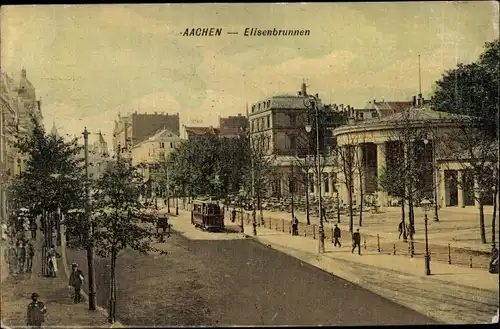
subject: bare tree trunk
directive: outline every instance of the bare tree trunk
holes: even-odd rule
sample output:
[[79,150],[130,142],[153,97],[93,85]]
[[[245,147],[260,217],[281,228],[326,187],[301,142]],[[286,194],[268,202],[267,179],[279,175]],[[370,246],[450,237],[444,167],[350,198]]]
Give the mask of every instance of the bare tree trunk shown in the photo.
[[479,211],[480,229],[481,241],[483,244],[487,244],[485,227],[484,210],[484,206],[482,202],[482,197],[479,199],[481,199],[479,203]]
[[116,250],[113,246],[111,255],[110,278],[110,295],[108,303],[108,322],[111,323],[115,323],[116,321],[116,263],[117,255]]
[[496,235],[495,237],[496,231],[496,222],[497,204],[497,199],[498,191],[496,187],[495,186],[494,197],[493,211],[492,224],[492,246],[495,247],[496,247]]
[[363,210],[364,194],[363,185],[362,176],[360,176],[360,197],[359,214],[359,226],[362,227],[363,215]]
[[410,252],[413,257],[414,253],[414,213],[413,202],[412,198],[409,198],[409,225],[410,233],[409,231],[410,241]]
[[401,198],[401,212],[403,227],[403,241],[406,242],[407,242],[407,236],[405,216],[405,202],[404,198]]
[[310,217],[309,200],[309,185],[310,183],[308,178],[306,181],[306,216],[306,221],[307,225],[310,225]]
[[349,218],[350,216],[349,225],[349,232],[353,232],[353,207],[352,203],[353,199],[353,195],[352,186],[348,186],[348,195],[349,213]]
[[259,212],[260,217],[261,225],[263,225],[265,224],[263,216],[263,210],[261,206],[261,201],[260,190],[257,195],[257,201]]

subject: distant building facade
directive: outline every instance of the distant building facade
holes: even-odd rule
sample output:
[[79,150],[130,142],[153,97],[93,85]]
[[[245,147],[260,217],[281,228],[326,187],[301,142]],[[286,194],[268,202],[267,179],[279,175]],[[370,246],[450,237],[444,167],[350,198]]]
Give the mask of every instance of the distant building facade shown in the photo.
[[31,132],[33,125],[30,119],[30,115],[33,115],[40,123],[43,119],[40,101],[36,99],[36,90],[27,77],[26,69],[22,68],[18,81],[4,73],[0,74],[0,178],[0,217],[6,218],[7,214],[7,196],[6,189],[12,177],[24,169],[25,164],[25,160],[19,152],[13,147],[13,143],[19,138],[24,138]]
[[229,138],[235,138],[241,136],[244,132],[244,130],[240,128],[232,127],[217,128],[212,126],[206,127],[191,127],[183,126],[184,131],[184,135],[187,140],[191,140],[200,139],[208,137]]
[[[296,179],[294,184],[290,183],[292,172],[292,166],[296,166],[293,175],[295,177],[307,175],[305,170],[296,167],[300,157],[304,157],[315,154],[316,137],[306,131],[306,124],[314,125],[315,115],[312,110],[307,108],[305,100],[308,96],[306,85],[303,83],[297,95],[285,95],[273,96],[253,104],[249,116],[249,134],[252,147],[268,157],[272,157],[275,166],[276,176],[270,186],[269,195],[277,197],[289,196],[293,188],[295,193],[305,195],[306,191],[312,195],[315,185],[311,183],[306,186],[307,179],[303,177]],[[320,145],[321,153],[325,154],[336,143],[332,131],[342,123],[340,119],[352,108],[334,105],[324,105],[318,94],[314,95],[318,101],[317,105],[321,112]],[[324,193],[331,194],[333,189],[335,178],[333,174],[333,170],[330,165],[323,170],[326,187],[322,188]]]
[[113,135],[113,152],[130,153],[133,147],[152,136],[160,129],[166,128],[167,129],[178,136],[180,132],[180,122],[179,113],[171,114],[160,113],[156,112],[152,114],[136,112],[123,117],[119,114],[114,126]]
[[150,178],[150,172],[151,166],[167,159],[170,153],[178,147],[182,140],[177,134],[165,128],[158,131],[153,135],[147,139],[135,145],[132,149],[132,165],[141,165],[143,176],[146,180]]
[[240,113],[236,116],[223,117],[219,117],[219,128],[224,129],[232,129],[236,130],[241,129],[246,130],[248,126],[248,118]]
[[107,168],[110,161],[110,155],[107,143],[103,137],[102,133],[99,131],[97,140],[89,146],[89,176],[94,179],[100,178]]

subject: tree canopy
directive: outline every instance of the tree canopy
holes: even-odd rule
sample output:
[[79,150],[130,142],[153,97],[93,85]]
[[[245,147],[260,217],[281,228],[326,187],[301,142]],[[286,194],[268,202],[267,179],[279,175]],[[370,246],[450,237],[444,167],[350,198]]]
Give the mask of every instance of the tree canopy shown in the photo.
[[60,207],[63,212],[73,208],[81,208],[84,194],[83,186],[85,179],[83,158],[79,157],[82,148],[76,138],[68,142],[61,137],[54,136],[47,133],[42,125],[35,117],[30,117],[34,127],[28,136],[17,141],[14,145],[25,158],[26,164],[24,169],[11,186],[14,202],[31,209],[35,213],[41,213],[42,210],[53,211]]
[[237,194],[243,181],[244,172],[248,168],[250,156],[249,147],[245,135],[238,138],[219,138],[215,136],[208,136],[204,138],[185,141],[176,148],[160,166],[159,180],[164,187],[168,183],[170,190],[176,188],[186,195],[197,196],[207,195],[218,198],[223,198],[230,194]]
[[443,75],[441,79],[437,81],[434,92],[431,98],[431,103],[434,110],[460,114],[489,119],[494,119],[498,112],[499,106],[499,89],[500,41],[498,39],[494,41],[485,43],[484,50],[477,61],[469,64],[459,63],[456,68],[446,71]]

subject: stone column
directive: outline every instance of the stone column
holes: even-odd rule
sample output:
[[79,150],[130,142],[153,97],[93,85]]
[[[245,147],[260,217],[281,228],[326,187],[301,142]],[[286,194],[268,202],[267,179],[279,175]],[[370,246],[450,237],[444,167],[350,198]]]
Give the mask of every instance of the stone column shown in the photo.
[[445,208],[447,204],[446,201],[446,197],[447,193],[446,188],[445,169],[439,169],[438,175],[439,179],[439,188],[438,199],[437,199],[442,208]]
[[474,204],[477,209],[478,207],[479,209],[480,205],[478,201],[479,197],[479,189],[480,187],[478,182],[476,178],[474,178]]
[[[385,142],[380,143],[376,144],[377,150],[377,167],[378,177],[380,177],[381,176],[386,165],[386,146]],[[383,207],[387,207],[388,193],[384,191],[383,191],[382,187],[379,182],[377,182],[378,186],[378,200],[379,206]]]
[[328,173],[328,179],[329,191],[329,195],[332,196],[334,195],[334,180],[333,175],[332,173]]
[[464,206],[464,196],[463,185],[464,179],[462,170],[457,170],[457,183],[458,181],[457,188],[457,195],[458,206],[459,208],[463,208]]
[[356,152],[357,152],[356,156],[354,160],[354,169],[355,175],[354,173],[355,178],[354,180],[355,184],[354,191],[354,197],[356,201],[356,206],[358,207],[361,203],[361,191],[360,187],[364,179],[365,178],[360,175],[360,170],[363,174],[365,169],[361,167],[363,163],[363,144],[358,144],[356,147]]

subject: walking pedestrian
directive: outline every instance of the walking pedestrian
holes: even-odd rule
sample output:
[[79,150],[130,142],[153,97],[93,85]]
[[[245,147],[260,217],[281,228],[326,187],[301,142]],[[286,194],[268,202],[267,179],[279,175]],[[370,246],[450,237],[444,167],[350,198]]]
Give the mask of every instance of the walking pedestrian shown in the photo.
[[404,229],[404,223],[402,219],[400,223],[399,222],[398,228],[399,234],[398,239],[400,239],[403,233]]
[[50,246],[52,247],[48,250],[47,255],[47,259],[50,276],[55,277],[57,277],[58,268],[57,267],[57,261],[56,257],[60,256],[59,255],[55,249],[55,246],[53,245]]
[[359,230],[359,228],[352,234],[353,245],[351,253],[353,253],[357,246],[358,250],[358,254],[361,255],[361,246],[360,241],[361,243],[361,238]]
[[236,211],[233,207],[233,209],[231,213],[231,221],[234,223],[236,219]]
[[27,326],[28,326],[34,329],[41,329],[44,321],[45,323],[45,314],[48,312],[43,302],[38,300],[39,296],[36,292],[31,295],[32,302],[27,306]]
[[72,271],[69,280],[69,286],[74,288],[74,303],[80,303],[81,301],[81,288],[84,280],[84,276],[82,271],[78,268],[78,264],[74,262],[72,264]]
[[17,249],[17,261],[18,271],[19,273],[23,273],[25,268],[26,256],[26,251],[25,247],[24,242],[22,239],[21,241],[19,241]]
[[26,271],[27,273],[31,273],[32,269],[32,264],[35,252],[33,244],[29,241],[26,245]]
[[326,217],[326,210],[323,206],[321,209],[321,216],[322,216],[324,221],[327,222],[328,222],[327,218]]
[[333,231],[334,237],[334,246],[335,246],[339,245],[337,246],[341,247],[341,244],[339,239],[341,238],[341,231],[337,224],[335,224],[334,233]]
[[16,267],[17,259],[17,250],[14,245],[15,244],[11,241],[9,242],[9,246],[5,251],[5,260],[7,261],[8,265],[8,273],[11,274],[16,274],[17,272],[17,265]]
[[38,229],[37,224],[35,219],[32,219],[31,223],[30,224],[31,238],[32,240],[36,240],[37,230]]
[[293,219],[292,231],[292,235],[294,236],[298,236],[298,227],[299,221],[297,217],[295,216]]

